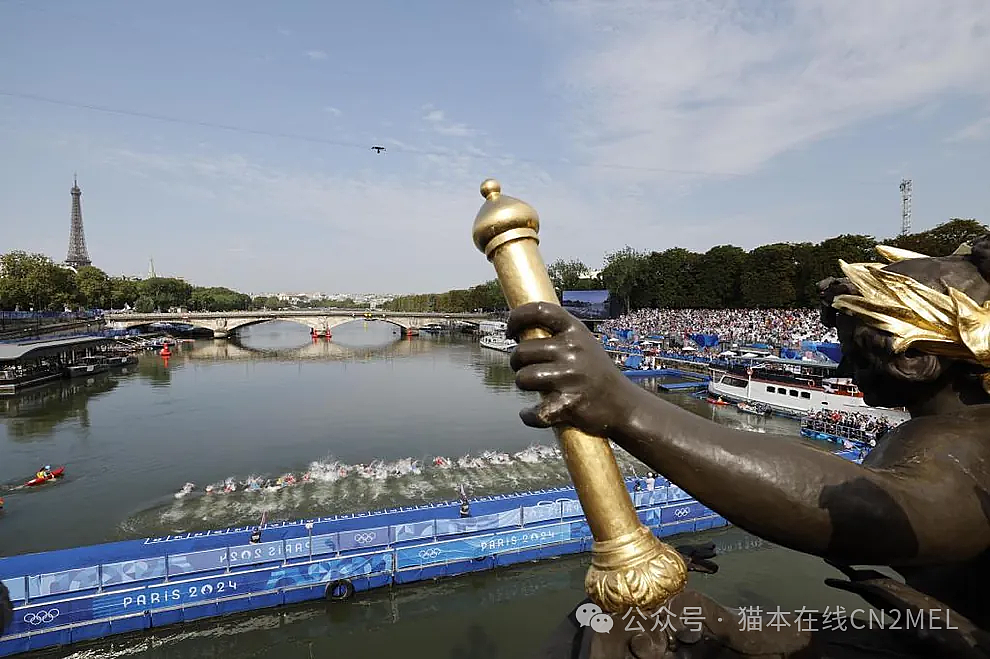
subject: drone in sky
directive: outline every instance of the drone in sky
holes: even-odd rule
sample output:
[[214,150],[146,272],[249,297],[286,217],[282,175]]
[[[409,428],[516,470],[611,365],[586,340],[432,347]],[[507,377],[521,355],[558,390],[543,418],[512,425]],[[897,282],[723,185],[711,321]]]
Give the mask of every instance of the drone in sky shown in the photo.
[[371,149],[372,150],[376,151],[376,153],[381,154],[381,153],[386,151],[387,149],[383,146],[372,146]]

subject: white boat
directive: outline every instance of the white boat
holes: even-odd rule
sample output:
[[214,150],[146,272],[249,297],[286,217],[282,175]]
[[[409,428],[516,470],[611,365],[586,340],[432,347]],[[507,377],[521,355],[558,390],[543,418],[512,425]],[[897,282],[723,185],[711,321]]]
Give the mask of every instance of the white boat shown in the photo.
[[481,337],[479,344],[485,347],[507,353],[511,352],[516,347],[517,342],[504,336],[504,334],[490,334]]
[[485,321],[481,321],[478,326],[478,331],[480,335],[504,334],[507,329],[507,323],[500,321],[491,321],[487,320]]
[[885,417],[893,421],[903,421],[910,417],[904,409],[876,408],[866,405],[863,396],[851,379],[833,377],[838,365],[781,359],[761,359],[725,367],[709,368],[711,379],[708,386],[709,395],[736,403],[763,404],[778,414],[799,417],[822,410],[865,414],[877,417]]
[[137,357],[133,355],[120,355],[116,356],[111,356],[106,359],[107,363],[110,368],[115,368],[136,365],[139,361]]
[[70,378],[90,376],[106,372],[110,369],[105,357],[99,356],[89,356],[81,359],[66,368],[66,372]]

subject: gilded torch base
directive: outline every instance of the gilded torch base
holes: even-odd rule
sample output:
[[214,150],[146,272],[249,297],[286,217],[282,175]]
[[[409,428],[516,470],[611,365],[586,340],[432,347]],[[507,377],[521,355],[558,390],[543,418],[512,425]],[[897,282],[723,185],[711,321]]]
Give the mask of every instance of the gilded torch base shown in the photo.
[[662,606],[674,595],[682,591],[686,584],[687,566],[680,553],[654,536],[646,526],[640,526],[633,531],[620,537],[603,541],[594,541],[592,548],[592,564],[585,578],[585,588],[591,600],[607,612],[626,612],[634,606],[654,612]]

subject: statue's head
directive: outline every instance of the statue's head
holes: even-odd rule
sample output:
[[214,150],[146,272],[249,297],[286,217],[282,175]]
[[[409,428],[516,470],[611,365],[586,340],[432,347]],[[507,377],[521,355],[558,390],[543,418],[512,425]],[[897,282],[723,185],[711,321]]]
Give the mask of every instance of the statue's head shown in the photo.
[[846,277],[826,280],[819,284],[823,304],[822,319],[825,325],[836,328],[843,351],[843,371],[850,372],[869,406],[914,408],[950,385],[967,404],[990,403],[990,233],[951,256],[935,258],[887,247],[877,249],[891,264],[849,264],[839,261]]

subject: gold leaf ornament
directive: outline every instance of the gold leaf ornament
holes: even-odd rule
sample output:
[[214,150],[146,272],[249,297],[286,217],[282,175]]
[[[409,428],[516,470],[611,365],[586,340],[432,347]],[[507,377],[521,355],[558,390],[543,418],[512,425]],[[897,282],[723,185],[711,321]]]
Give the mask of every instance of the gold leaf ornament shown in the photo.
[[[948,294],[941,293],[905,275],[885,270],[883,264],[875,263],[850,264],[840,259],[840,268],[858,291],[859,295],[839,295],[833,300],[832,307],[856,317],[869,326],[890,333],[894,338],[893,350],[899,354],[912,347],[927,353],[967,361],[990,368],[990,301],[981,305],[961,291],[948,286]],[[877,246],[877,252],[891,263],[926,256],[886,246]],[[983,387],[990,394],[990,372],[983,375]]]

